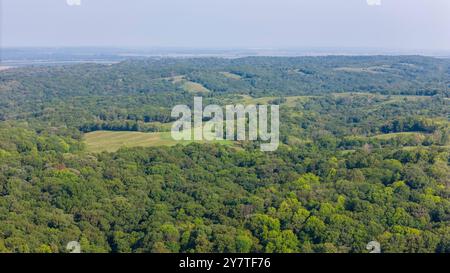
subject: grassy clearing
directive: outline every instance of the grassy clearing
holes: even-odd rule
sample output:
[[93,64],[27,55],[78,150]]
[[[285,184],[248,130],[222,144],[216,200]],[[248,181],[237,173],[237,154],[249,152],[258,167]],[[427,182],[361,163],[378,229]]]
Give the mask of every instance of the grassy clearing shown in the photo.
[[177,76],[162,78],[169,81],[170,81],[174,84],[181,86],[181,88],[188,92],[195,93],[207,93],[211,91],[202,85],[202,84],[190,81],[183,75],[179,75]]
[[334,69],[335,71],[339,71],[351,73],[368,73],[372,74],[385,73],[389,73],[394,72],[399,70],[388,65],[378,65],[380,66],[362,67],[339,67]]
[[90,152],[103,152],[101,151],[112,152],[116,151],[122,147],[147,147],[156,146],[173,145],[174,143],[165,137],[163,133],[151,133],[133,132],[111,131],[96,131],[89,133],[85,134],[84,138],[87,149]]
[[201,84],[195,82],[184,80],[184,81],[182,84],[182,88],[188,92],[193,93],[207,93],[211,91],[205,87]]
[[386,99],[388,100],[384,103],[397,102],[403,101],[405,100],[410,101],[414,101],[427,100],[432,98],[430,96],[408,95],[384,95],[375,93],[363,92],[342,92],[340,93],[332,93],[330,94],[336,97],[357,97],[355,96],[374,98]]
[[398,133],[392,133],[382,134],[371,136],[350,136],[344,137],[348,140],[363,141],[369,141],[370,139],[377,140],[389,140],[397,138],[402,137],[406,138],[407,137],[411,138],[414,137],[424,141],[426,134],[417,132],[400,132]]
[[[241,95],[242,99],[238,102],[246,105],[251,104],[268,104],[272,101],[279,99],[281,98],[279,97],[274,96],[272,97],[268,97],[254,98],[250,96],[246,95]],[[295,107],[298,101],[303,101],[307,100],[315,96],[290,96],[288,97],[283,97],[286,101],[280,104],[282,105],[290,107]]]
[[179,75],[181,76],[176,76],[168,78],[170,80],[174,83],[179,83],[185,80],[185,76]]
[[170,146],[178,144],[186,145],[193,142],[204,143],[217,143],[225,145],[232,145],[233,142],[224,140],[222,141],[177,141],[173,139],[170,132],[146,133],[140,132],[118,131],[96,131],[85,134],[84,139],[88,152],[98,153],[99,152],[114,152],[123,147],[147,147]]
[[371,137],[371,138],[379,140],[388,140],[393,139],[399,137],[417,137],[424,140],[425,136],[423,133],[413,132],[399,132],[401,133],[396,133],[382,134]]
[[423,149],[428,150],[426,149],[431,149],[435,148],[439,149],[443,149],[447,152],[450,152],[450,147],[449,145],[445,146],[436,146],[432,145],[434,146],[406,146],[402,147],[403,150],[408,151],[413,151]]
[[220,72],[220,74],[221,74],[227,78],[235,80],[239,80],[243,78],[239,75],[233,73],[227,72]]

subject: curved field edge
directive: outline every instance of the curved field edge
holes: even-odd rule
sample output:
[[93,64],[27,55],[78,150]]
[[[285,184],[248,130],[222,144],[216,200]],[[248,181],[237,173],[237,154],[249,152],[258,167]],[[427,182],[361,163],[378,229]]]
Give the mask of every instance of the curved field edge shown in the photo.
[[86,145],[86,150],[93,153],[104,152],[115,152],[121,148],[144,147],[173,146],[177,144],[181,144],[186,145],[193,142],[207,143],[219,143],[225,145],[232,145],[232,141],[177,141],[173,139],[170,132],[164,132],[150,133],[127,131],[96,131],[94,132],[86,133],[84,136],[84,142]]

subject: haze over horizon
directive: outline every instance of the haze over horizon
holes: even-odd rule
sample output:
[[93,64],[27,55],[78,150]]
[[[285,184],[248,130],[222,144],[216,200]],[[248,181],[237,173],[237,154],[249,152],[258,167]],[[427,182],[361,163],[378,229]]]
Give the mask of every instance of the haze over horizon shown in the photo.
[[226,48],[363,48],[394,50],[450,50],[450,1],[444,0],[427,1],[423,0],[319,0],[188,0],[165,0],[137,1],[101,0],[81,0],[81,5],[68,5],[76,4],[78,0],[42,0],[38,1],[24,0],[3,0],[1,14],[1,47],[79,47],[83,46],[114,47]]

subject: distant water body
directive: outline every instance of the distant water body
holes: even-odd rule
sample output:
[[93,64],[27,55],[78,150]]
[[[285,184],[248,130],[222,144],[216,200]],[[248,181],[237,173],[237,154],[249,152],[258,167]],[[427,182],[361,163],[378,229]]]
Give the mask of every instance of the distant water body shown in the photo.
[[285,49],[257,48],[235,49],[207,49],[185,48],[159,48],[139,49],[117,48],[33,48],[3,48],[0,52],[0,70],[12,67],[32,66],[46,65],[65,65],[85,63],[112,64],[131,59],[154,58],[198,58],[207,57],[230,58],[237,58],[255,56],[294,57],[299,56],[316,56],[339,55],[353,56],[358,55],[421,55],[442,58],[450,58],[450,52],[440,51],[412,50],[408,51],[377,49],[351,48],[344,49],[334,48],[309,48],[297,49],[289,48]]

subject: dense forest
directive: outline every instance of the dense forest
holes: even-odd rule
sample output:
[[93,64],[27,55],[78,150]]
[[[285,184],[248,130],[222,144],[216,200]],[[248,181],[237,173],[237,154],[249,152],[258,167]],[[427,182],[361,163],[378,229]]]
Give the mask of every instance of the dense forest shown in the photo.
[[[375,56],[353,57],[329,56],[325,57],[252,57],[236,59],[203,58],[131,60],[112,65],[88,64],[22,67],[0,71],[0,252],[67,252],[66,243],[79,240],[83,252],[302,252],[367,252],[367,242],[379,241],[383,252],[450,252],[450,60],[415,56]],[[282,144],[276,152],[261,152],[257,143],[242,141],[227,145],[208,143],[196,143],[149,147],[123,147],[114,152],[93,152],[86,148],[85,134],[101,130],[114,131],[167,132],[174,120],[170,115],[172,107],[178,104],[192,105],[194,96],[202,96],[205,104],[265,103],[280,104],[280,132]]]

